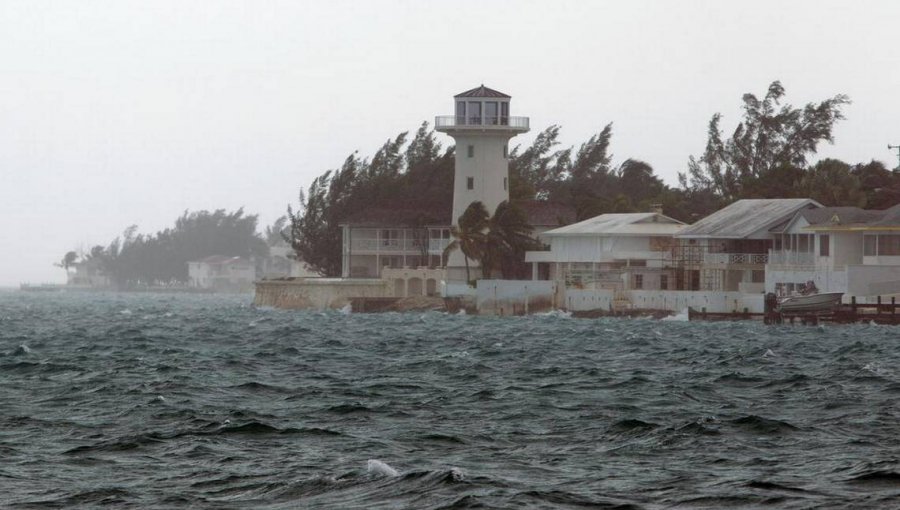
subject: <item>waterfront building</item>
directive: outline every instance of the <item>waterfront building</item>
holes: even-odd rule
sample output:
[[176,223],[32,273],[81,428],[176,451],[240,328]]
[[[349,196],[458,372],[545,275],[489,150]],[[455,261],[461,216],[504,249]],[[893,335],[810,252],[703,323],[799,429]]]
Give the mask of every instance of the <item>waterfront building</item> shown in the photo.
[[765,290],[780,295],[788,295],[805,289],[812,285],[821,292],[845,292],[845,300],[852,296],[865,299],[900,294],[900,205],[884,210],[865,210],[854,207],[830,207],[798,211],[776,234],[766,267]]
[[778,227],[787,223],[799,211],[823,207],[813,199],[747,199],[739,200],[683,229],[675,237],[679,242],[673,258],[677,290],[690,290],[740,292],[748,294],[762,293],[765,283],[765,267],[768,261],[769,251],[773,249]]
[[541,237],[549,244],[549,251],[527,251],[525,260],[532,265],[533,280],[554,280],[569,288],[602,288],[619,292],[623,290],[665,290],[675,283],[672,261],[675,246],[674,235],[684,228],[684,223],[657,212],[604,214],[573,224],[544,232]]
[[236,292],[249,290],[253,288],[253,283],[256,277],[256,268],[254,262],[246,258],[234,256],[212,255],[196,261],[188,262],[189,285],[196,288],[218,291]]

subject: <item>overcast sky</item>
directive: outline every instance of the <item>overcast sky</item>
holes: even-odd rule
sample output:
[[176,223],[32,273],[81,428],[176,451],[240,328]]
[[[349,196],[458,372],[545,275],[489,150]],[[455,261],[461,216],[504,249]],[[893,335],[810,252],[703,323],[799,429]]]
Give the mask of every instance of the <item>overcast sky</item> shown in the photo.
[[[875,159],[897,166],[886,145],[900,140],[900,2],[723,2],[397,1],[245,2],[4,0],[0,5],[0,285],[64,281],[64,271],[52,266],[66,251],[108,243],[131,223],[147,234],[171,225],[184,210],[244,207],[268,225],[297,200],[297,190],[356,150],[370,156],[386,139],[441,114],[452,114],[452,95],[482,83],[512,96],[511,114],[530,116],[533,130],[560,123],[564,144],[579,144],[612,121],[614,163],[630,157],[646,160],[671,185],[691,155],[703,151],[709,116],[721,111],[726,131],[738,122],[742,93],[764,94],[770,81],[782,80],[789,102],[798,105],[846,92],[853,101],[835,132],[836,145],[821,147],[820,154],[853,163]],[[513,141],[528,144],[534,131]]]

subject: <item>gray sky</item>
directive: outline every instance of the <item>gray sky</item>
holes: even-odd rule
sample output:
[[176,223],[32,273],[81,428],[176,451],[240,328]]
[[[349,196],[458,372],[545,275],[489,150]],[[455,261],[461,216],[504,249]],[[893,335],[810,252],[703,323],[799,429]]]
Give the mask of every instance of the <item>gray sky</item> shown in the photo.
[[[632,157],[646,160],[670,184],[685,167],[689,155],[703,151],[709,116],[721,111],[726,132],[738,121],[742,93],[763,94],[771,80],[782,80],[789,102],[797,105],[846,92],[853,101],[835,132],[836,145],[822,147],[819,154],[853,163],[875,159],[897,165],[886,145],[900,142],[900,2],[744,2],[630,1],[608,2],[398,1],[244,2],[4,0],[0,5],[0,286],[65,280],[63,270],[51,266],[68,250],[108,243],[131,223],[146,233],[167,227],[185,210],[245,207],[267,225],[297,201],[297,190],[356,150],[370,156],[386,139],[452,110],[452,95],[482,83],[512,95],[512,114],[530,116],[534,131],[560,123],[564,144],[579,144],[612,121],[614,163]],[[532,140],[532,133],[515,139],[524,144]]]

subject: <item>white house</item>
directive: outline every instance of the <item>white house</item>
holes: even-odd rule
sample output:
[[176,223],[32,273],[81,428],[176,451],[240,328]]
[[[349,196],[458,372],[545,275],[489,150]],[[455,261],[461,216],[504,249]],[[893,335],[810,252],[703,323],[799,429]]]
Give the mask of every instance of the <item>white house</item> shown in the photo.
[[213,255],[197,261],[188,262],[189,284],[193,287],[217,291],[238,292],[253,289],[253,283],[256,278],[256,270],[254,261],[245,258],[217,255]]
[[311,270],[307,264],[295,258],[292,247],[283,244],[274,245],[269,247],[270,254],[261,265],[258,277],[266,279],[290,277],[294,278],[301,277],[315,277],[319,275]]
[[544,232],[541,237],[550,247],[549,251],[527,251],[525,260],[532,265],[533,279],[552,280],[564,283],[566,287],[589,288],[607,288],[611,290],[654,290],[674,288],[674,268],[672,264],[672,255],[675,246],[673,236],[684,228],[684,223],[657,212],[642,213],[603,214],[577,223]]
[[769,251],[774,248],[775,234],[772,230],[788,222],[798,211],[818,208],[822,205],[810,199],[746,199],[737,201],[683,229],[675,237],[679,242],[678,251],[673,259],[677,270],[678,288],[684,290],[725,291],[738,291],[751,294],[762,293],[765,283],[765,267],[768,261]]
[[99,288],[107,288],[111,286],[111,281],[101,268],[100,261],[94,258],[70,265],[73,270],[67,272],[67,285],[72,286]]
[[798,211],[776,236],[766,269],[765,291],[781,295],[790,294],[812,283],[821,292],[844,292],[847,297],[869,298],[900,293],[900,205],[884,210],[864,210],[854,207],[832,207]]

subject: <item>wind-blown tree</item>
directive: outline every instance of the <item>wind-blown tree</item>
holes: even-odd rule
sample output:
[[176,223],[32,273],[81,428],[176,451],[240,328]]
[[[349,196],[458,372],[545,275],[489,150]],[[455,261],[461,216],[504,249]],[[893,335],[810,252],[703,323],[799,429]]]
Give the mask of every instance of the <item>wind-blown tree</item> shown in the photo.
[[848,96],[840,94],[818,103],[810,103],[801,108],[795,108],[789,104],[781,104],[786,90],[778,80],[770,85],[766,94],[761,100],[749,93],[743,96],[743,118],[729,138],[723,139],[720,127],[721,115],[717,113],[711,119],[708,126],[708,138],[705,151],[699,159],[693,157],[689,158],[688,173],[678,175],[683,188],[690,190],[710,190],[728,202],[741,198],[748,198],[747,193],[752,187],[751,183],[769,175],[775,169],[793,167],[806,169],[809,156],[815,153],[820,142],[833,142],[832,130],[836,122],[843,119],[842,108],[850,103]]
[[91,260],[97,259],[102,270],[118,288],[184,283],[188,281],[187,262],[213,255],[237,256],[247,258],[268,256],[268,246],[256,231],[257,215],[244,215],[243,208],[231,213],[221,210],[212,211],[186,212],[176,220],[174,227],[148,235],[137,233],[137,226],[133,225],[128,228],[106,248],[96,247],[91,250]]
[[445,259],[454,251],[458,249],[463,253],[466,272],[466,280],[471,282],[469,260],[480,261],[484,264],[486,245],[487,231],[489,227],[489,214],[483,203],[478,200],[469,205],[458,219],[457,224],[451,227],[451,235],[453,239],[444,250]]
[[68,269],[77,262],[78,256],[75,251],[68,251],[64,256],[59,263],[56,263],[55,265],[62,268],[68,272]]
[[521,208],[508,201],[503,201],[498,206],[493,216],[489,218],[487,234],[481,239],[484,244],[481,249],[483,277],[489,278],[495,269],[499,269],[503,277],[507,279],[518,279],[526,277],[527,267],[524,261],[526,251],[540,249],[543,245],[531,236],[533,229]]
[[413,228],[444,222],[452,204],[453,165],[453,148],[443,151],[427,123],[423,123],[407,145],[407,133],[403,133],[385,143],[370,160],[360,158],[356,152],[347,157],[340,169],[328,171],[316,178],[305,192],[301,189],[299,210],[288,207],[289,235],[290,242],[297,256],[323,275],[338,276],[341,272],[341,224],[348,219],[365,211],[391,210],[396,221]]

